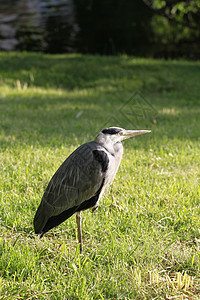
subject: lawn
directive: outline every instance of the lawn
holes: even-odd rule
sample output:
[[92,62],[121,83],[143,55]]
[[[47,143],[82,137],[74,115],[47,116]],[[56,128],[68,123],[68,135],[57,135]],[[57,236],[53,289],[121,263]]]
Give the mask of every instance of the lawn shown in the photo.
[[[200,62],[144,59],[125,56],[108,57],[76,55],[50,55],[30,53],[0,53],[0,197],[1,201],[0,210],[0,299],[171,299],[200,299],[200,293],[200,101]],[[124,155],[122,163],[112,186],[101,200],[98,210],[93,213],[90,210],[83,212],[83,254],[79,254],[75,215],[40,239],[33,232],[33,217],[49,180],[59,166],[72,151],[82,143],[92,140],[100,129],[109,125],[122,126],[128,129],[152,129],[151,134],[136,137],[124,142]]]

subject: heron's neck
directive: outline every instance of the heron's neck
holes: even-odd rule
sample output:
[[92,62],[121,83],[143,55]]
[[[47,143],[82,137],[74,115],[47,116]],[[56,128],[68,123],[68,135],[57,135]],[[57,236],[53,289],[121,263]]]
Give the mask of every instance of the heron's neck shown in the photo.
[[123,155],[123,146],[121,142],[118,142],[113,144],[112,142],[107,142],[107,143],[100,141],[97,142],[96,140],[96,142],[105,148],[110,154],[114,156],[118,156],[119,153],[121,157],[122,153]]
[[123,147],[121,142],[120,141],[118,142],[116,141],[115,143],[110,137],[105,135],[100,134],[96,137],[95,142],[96,142],[102,146],[111,154],[115,156],[116,155],[118,151],[123,152]]
[[115,153],[118,154],[120,152],[121,155],[123,152],[123,146],[121,142],[116,142],[118,143],[113,144],[113,148]]

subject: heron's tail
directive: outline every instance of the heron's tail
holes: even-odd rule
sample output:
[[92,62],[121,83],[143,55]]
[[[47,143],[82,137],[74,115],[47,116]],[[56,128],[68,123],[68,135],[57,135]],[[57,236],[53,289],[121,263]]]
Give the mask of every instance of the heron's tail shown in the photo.
[[51,205],[46,202],[42,201],[41,202],[38,208],[34,217],[34,229],[36,234],[41,234],[41,238],[45,232],[43,232],[43,230],[45,226],[48,221],[48,219],[52,216],[53,208]]

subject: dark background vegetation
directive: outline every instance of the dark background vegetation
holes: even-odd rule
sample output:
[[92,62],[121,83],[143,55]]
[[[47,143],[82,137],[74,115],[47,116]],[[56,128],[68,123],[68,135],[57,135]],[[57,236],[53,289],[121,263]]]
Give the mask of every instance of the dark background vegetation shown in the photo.
[[168,0],[165,1],[161,0],[137,0],[133,1],[113,0],[96,1],[86,0],[75,0],[77,20],[80,27],[78,48],[83,52],[109,54],[126,53],[136,55],[162,57],[199,57],[200,51],[200,1],[196,0],[192,1]]
[[[78,0],[35,0],[31,2],[30,0],[10,0],[6,1],[0,1],[0,10],[2,17],[7,13],[8,18],[0,20],[0,48],[5,50],[2,45],[1,41],[6,38],[11,39],[11,33],[8,32],[5,38],[5,25],[9,29],[8,24],[13,28],[17,28],[15,34],[15,48],[9,50],[17,50],[40,51],[50,53],[67,53],[76,52],[106,55],[127,54],[139,56],[161,57],[168,58],[182,57],[186,58],[199,59],[200,55],[200,0],[183,1],[179,0]],[[16,18],[12,19],[15,14]],[[12,17],[10,17],[12,11]]]

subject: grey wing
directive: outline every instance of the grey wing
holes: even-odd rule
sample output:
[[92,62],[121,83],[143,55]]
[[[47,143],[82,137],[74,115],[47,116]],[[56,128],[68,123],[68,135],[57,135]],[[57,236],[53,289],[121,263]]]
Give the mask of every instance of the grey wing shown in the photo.
[[98,151],[100,146],[96,142],[91,142],[83,145],[76,149],[63,163],[56,172],[50,181],[45,191],[40,205],[36,213],[34,223],[36,228],[41,228],[50,217],[58,215],[65,211],[78,206],[95,195],[100,188],[105,175],[102,169],[102,166],[98,159],[96,159],[95,151]]
[[55,207],[57,215],[59,213],[59,209],[63,210],[79,205],[84,201],[92,197],[98,190],[101,185],[104,176],[102,172],[101,166],[95,158],[93,154],[93,147],[89,147],[88,143],[83,145],[71,154],[68,158],[60,167],[54,175],[48,185],[43,197],[48,203]]

